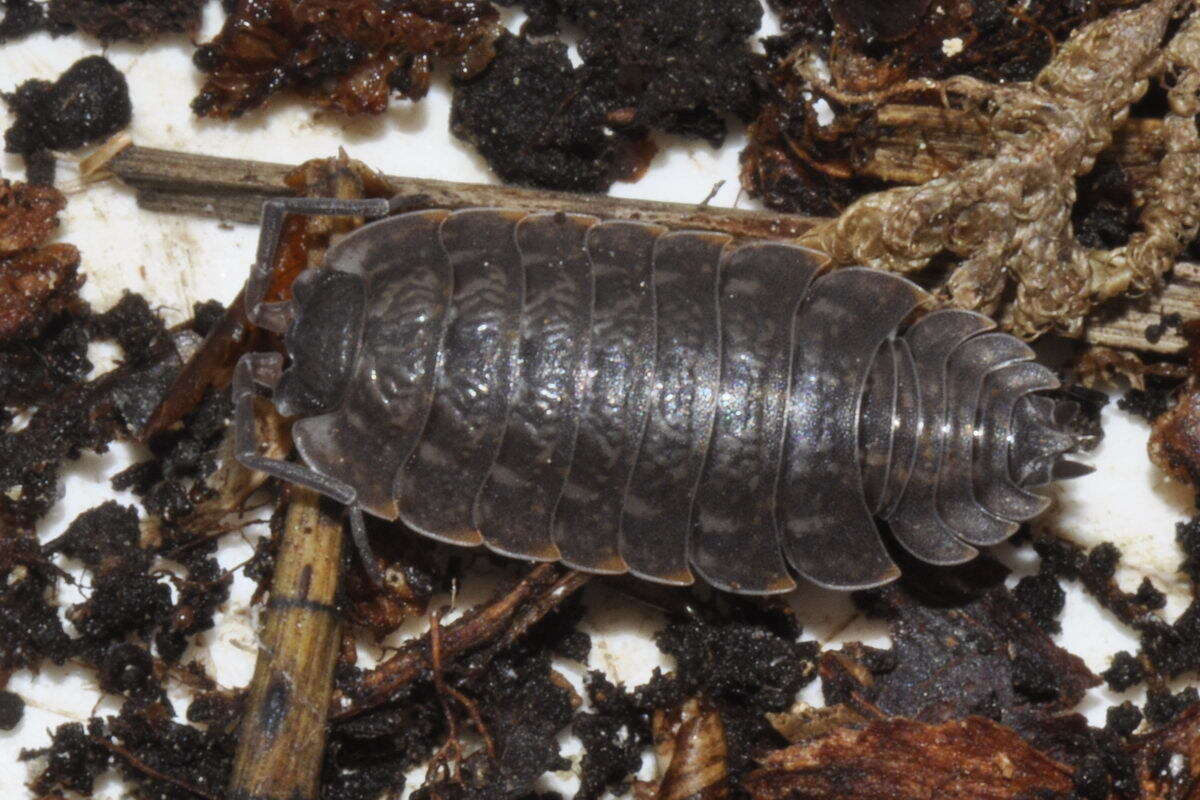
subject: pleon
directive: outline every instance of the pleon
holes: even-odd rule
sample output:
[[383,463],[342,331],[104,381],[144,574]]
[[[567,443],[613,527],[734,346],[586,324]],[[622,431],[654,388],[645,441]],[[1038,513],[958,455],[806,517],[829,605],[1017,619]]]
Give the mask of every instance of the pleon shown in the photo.
[[902,495],[892,511],[885,516],[893,536],[912,554],[923,561],[934,564],[954,564],[966,562],[977,555],[977,551],[957,538],[954,530],[948,527],[937,513],[935,493],[938,473],[941,465],[949,422],[946,393],[947,365],[950,354],[963,342],[994,327],[993,321],[978,313],[954,309],[930,312],[912,325],[902,336],[913,357],[919,387],[921,412],[916,457]]
[[899,380],[895,342],[890,339],[881,344],[871,368],[861,402],[861,415],[859,445],[859,457],[865,499],[871,514],[878,514],[885,500],[885,493],[890,480],[895,442]]
[[914,467],[921,430],[921,395],[914,360],[907,344],[902,338],[891,341],[895,382],[893,435],[890,447],[891,453],[885,484],[874,512],[879,517],[885,519],[892,514],[900,501]]
[[1060,381],[1040,363],[1024,362],[1002,368],[990,374],[985,381],[981,406],[987,423],[975,452],[972,472],[976,498],[983,507],[997,517],[1017,521],[1032,519],[1046,510],[1050,503],[1050,499],[1017,485],[1010,472],[1009,452],[1013,435],[1013,415],[1017,403],[1029,393],[1057,388]]
[[942,464],[938,472],[935,500],[939,516],[965,542],[979,547],[994,545],[1010,537],[1019,527],[1016,522],[994,516],[977,502],[974,493],[972,459],[975,439],[989,421],[978,416],[982,387],[988,374],[1007,365],[1033,359],[1034,353],[1026,344],[1006,333],[987,333],[969,339],[952,353],[947,367],[947,394],[948,426]]

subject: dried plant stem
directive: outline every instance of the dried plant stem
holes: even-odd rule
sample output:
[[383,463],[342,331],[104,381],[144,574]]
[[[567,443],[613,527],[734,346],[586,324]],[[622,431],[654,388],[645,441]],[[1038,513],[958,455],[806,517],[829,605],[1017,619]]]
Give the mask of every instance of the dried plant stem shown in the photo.
[[[256,223],[263,198],[291,194],[283,179],[295,166],[167,151],[130,145],[92,168],[110,172],[137,190],[139,204],[146,209],[220,217],[225,220]],[[711,229],[746,237],[795,238],[827,220],[774,213],[633,200],[489,185],[391,177],[387,179],[412,209],[434,207],[506,206],[532,210],[558,210],[584,212],[607,218],[636,219],[676,228]],[[1194,317],[1200,305],[1200,266],[1178,263],[1160,295],[1119,306],[1104,306],[1074,333],[1088,343],[1117,348],[1162,353],[1180,351],[1186,343],[1172,330],[1153,343],[1144,338],[1147,327],[1158,323],[1162,314],[1180,313],[1186,318]],[[1128,122],[1118,137],[1118,156],[1140,165],[1162,140],[1161,126]],[[914,112],[898,106],[893,121],[911,120],[919,131],[932,130],[944,112],[933,110]],[[946,118],[951,129],[968,131],[973,123],[959,111]],[[932,163],[912,166],[917,170],[933,169]]]
[[268,610],[246,712],[241,725],[238,747],[227,795],[234,800],[316,800],[326,734],[326,720],[332,689],[332,677],[340,640],[340,619],[333,604],[339,574],[343,533],[340,517],[327,509],[315,492],[294,487],[272,583]]
[[[436,628],[436,659],[439,665],[485,644],[503,647],[517,639],[587,582],[589,576],[575,571],[565,572],[554,564],[540,564],[530,570],[524,579],[509,591],[492,602],[465,615],[449,625]],[[434,662],[434,638],[427,634],[409,642],[363,677],[355,697],[337,696],[333,718],[340,719],[352,717],[386,702],[399,690],[409,683],[428,673]]]
[[[788,238],[798,236],[812,226],[813,218],[769,212],[731,209],[690,204],[627,200],[600,195],[545,191],[515,187],[386,176],[396,194],[407,199],[410,209],[500,206],[535,211],[562,211],[593,214],[604,218],[633,219],[667,226],[726,231],[745,236]],[[296,166],[189,154],[130,145],[96,169],[106,169],[137,190],[139,205],[150,210],[205,214],[233,221],[257,223],[263,198],[292,194],[283,180]]]

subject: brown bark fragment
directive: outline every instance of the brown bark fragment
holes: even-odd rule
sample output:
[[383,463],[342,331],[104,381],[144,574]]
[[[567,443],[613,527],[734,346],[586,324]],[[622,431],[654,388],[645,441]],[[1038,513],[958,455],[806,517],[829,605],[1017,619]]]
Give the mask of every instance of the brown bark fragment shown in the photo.
[[724,726],[719,713],[700,698],[691,698],[676,710],[657,709],[651,719],[657,762],[665,767],[661,779],[655,783],[640,784],[636,787],[637,797],[646,800],[723,800],[728,794],[728,780],[727,751]]
[[862,730],[842,728],[822,738],[774,752],[743,783],[743,788],[756,800],[803,800],[810,798],[825,800],[929,800],[1003,800],[1045,792],[1066,794],[1072,790],[1072,770],[1034,749],[1011,729],[978,716],[936,725],[901,719],[874,721]]
[[1193,321],[1183,325],[1182,332],[1189,343],[1188,355],[1191,374],[1174,406],[1155,419],[1148,443],[1149,457],[1158,467],[1177,480],[1191,484],[1196,490],[1200,492],[1200,321]]

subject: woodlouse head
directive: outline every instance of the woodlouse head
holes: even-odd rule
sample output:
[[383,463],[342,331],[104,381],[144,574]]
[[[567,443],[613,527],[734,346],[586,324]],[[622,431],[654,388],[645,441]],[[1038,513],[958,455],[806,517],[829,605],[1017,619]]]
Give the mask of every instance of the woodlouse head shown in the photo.
[[283,340],[291,361],[274,392],[274,402],[281,413],[288,416],[310,416],[333,410],[339,406],[356,366],[361,342],[365,311],[365,286],[362,277],[335,270],[310,270],[301,274],[294,283],[294,316]]

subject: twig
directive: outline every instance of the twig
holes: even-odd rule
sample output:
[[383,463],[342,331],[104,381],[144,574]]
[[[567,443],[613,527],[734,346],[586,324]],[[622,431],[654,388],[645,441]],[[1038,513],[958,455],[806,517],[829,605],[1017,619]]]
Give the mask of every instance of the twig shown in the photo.
[[445,682],[441,651],[441,611],[431,615],[430,639],[435,684],[439,691],[448,694],[467,710],[477,731],[484,741],[489,757],[494,761],[497,755],[494,740],[483,721],[476,703],[460,691]]
[[272,583],[270,601],[246,712],[241,724],[238,747],[227,795],[232,798],[286,798],[290,800],[316,800],[326,735],[326,719],[340,637],[340,620],[333,604],[340,568],[343,526],[339,516],[326,510],[318,495],[309,490],[294,488]]
[[[607,218],[639,220],[669,227],[715,230],[743,237],[788,239],[800,236],[820,220],[816,218],[784,214],[636,200],[500,186],[395,177],[387,177],[396,193],[405,199],[404,209],[504,206],[529,210],[584,212]],[[262,199],[292,193],[283,180],[295,167],[288,165],[197,155],[130,145],[94,168],[107,170],[137,190],[139,204],[146,209],[219,217],[226,220],[257,223]],[[1080,335],[1090,344],[1148,352],[1175,353],[1186,345],[1177,333],[1171,330],[1154,342],[1146,341],[1145,330],[1158,322],[1161,314],[1179,313],[1191,319],[1200,307],[1200,266],[1180,262],[1157,297],[1106,304],[1089,318]],[[1159,131],[1127,126],[1125,143],[1118,134],[1118,153],[1136,161],[1146,158],[1144,151],[1152,148]],[[972,121],[952,114],[946,117],[953,127],[969,130]],[[933,119],[898,111],[905,118],[928,128]]]
[[[589,575],[576,572],[563,572],[554,564],[540,564],[532,569],[513,589],[485,607],[473,611],[438,631],[439,660],[450,659],[487,643],[498,641],[501,646],[515,640],[587,582]],[[401,688],[422,676],[430,667],[432,655],[431,638],[428,634],[410,642],[366,675],[352,697],[336,695],[331,716],[337,720],[353,717],[386,702]]]
[[[445,769],[444,778],[461,781],[462,744],[459,738],[457,720],[447,698],[449,691],[444,679],[444,673],[441,658],[440,633],[440,612],[435,612],[430,615],[430,645],[433,680],[448,728],[446,741],[429,762],[426,772],[426,783],[430,783],[439,770]],[[453,752],[453,761],[450,760]]]

